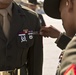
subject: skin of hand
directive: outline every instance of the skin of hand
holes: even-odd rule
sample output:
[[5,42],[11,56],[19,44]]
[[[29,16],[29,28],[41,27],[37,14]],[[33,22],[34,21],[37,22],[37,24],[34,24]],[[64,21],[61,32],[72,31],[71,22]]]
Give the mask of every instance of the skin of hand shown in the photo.
[[41,26],[40,35],[41,35],[45,37],[58,38],[61,32],[54,27],[52,26],[48,26],[50,27],[43,26],[42,28]]

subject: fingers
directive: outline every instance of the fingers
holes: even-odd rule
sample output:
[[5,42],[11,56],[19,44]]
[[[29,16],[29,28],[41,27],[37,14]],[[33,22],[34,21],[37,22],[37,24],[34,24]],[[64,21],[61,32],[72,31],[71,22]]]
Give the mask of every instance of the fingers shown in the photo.
[[41,35],[46,37],[57,38],[60,34],[61,32],[51,25],[51,26],[48,27],[44,26],[46,27],[41,27],[40,34]]
[[45,37],[49,37],[51,32],[51,26],[47,27],[45,26],[46,27],[41,27],[40,34],[41,35]]
[[40,31],[40,35],[42,35],[46,33],[47,33],[47,27],[41,27]]

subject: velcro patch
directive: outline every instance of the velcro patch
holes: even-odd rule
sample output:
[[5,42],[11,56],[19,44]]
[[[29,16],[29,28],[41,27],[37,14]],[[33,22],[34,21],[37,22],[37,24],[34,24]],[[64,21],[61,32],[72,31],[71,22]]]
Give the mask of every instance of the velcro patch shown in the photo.
[[76,65],[74,64],[73,64],[65,71],[64,75],[76,75]]

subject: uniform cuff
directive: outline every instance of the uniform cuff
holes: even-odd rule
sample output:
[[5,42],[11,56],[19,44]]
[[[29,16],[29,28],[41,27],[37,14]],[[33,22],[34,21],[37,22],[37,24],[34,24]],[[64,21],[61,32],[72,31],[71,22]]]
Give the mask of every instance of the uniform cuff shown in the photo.
[[64,49],[65,49],[65,48],[71,39],[72,38],[68,37],[65,33],[61,33],[60,35],[55,42],[59,48]]

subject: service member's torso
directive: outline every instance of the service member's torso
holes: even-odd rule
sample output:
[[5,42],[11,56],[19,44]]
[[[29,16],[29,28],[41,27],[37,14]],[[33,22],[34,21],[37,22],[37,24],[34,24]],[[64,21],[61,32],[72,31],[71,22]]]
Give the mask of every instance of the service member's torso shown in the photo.
[[[27,10],[23,10],[22,8],[18,6],[14,3],[13,2],[12,12],[12,16],[10,24],[10,27],[8,41],[6,38],[3,32],[1,26],[0,29],[0,70],[9,70],[21,67],[24,63],[26,61],[28,49],[32,46],[33,46],[34,42],[34,38],[36,37],[29,34],[27,34],[27,28],[29,31],[29,33],[33,31],[39,31],[37,30],[41,29],[39,28],[36,30],[35,30],[36,28],[36,23],[37,23],[36,21],[37,19],[35,15],[31,12]],[[29,14],[31,13],[32,13],[33,14]]]

